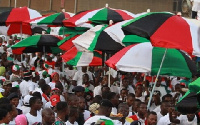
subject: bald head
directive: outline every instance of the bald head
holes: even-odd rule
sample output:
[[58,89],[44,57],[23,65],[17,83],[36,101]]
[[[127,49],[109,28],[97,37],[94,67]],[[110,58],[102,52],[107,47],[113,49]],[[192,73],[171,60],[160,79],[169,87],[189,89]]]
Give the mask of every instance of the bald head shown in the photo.
[[44,108],[42,111],[42,122],[44,125],[49,124],[53,124],[55,121],[55,115],[52,109],[50,108]]

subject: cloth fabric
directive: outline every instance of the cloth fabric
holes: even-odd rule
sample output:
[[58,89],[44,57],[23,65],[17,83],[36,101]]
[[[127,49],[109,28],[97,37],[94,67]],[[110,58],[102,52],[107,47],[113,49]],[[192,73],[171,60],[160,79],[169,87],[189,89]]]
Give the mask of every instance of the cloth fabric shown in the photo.
[[192,11],[197,11],[195,12],[200,11],[200,0],[191,0],[192,3],[193,1]]
[[37,116],[34,116],[29,113],[28,113],[25,115],[28,121],[29,125],[31,125],[37,122],[42,122],[42,117],[39,112],[37,112]]
[[[80,70],[81,71],[77,71],[74,76],[73,79],[73,80],[77,81],[77,86],[82,86],[82,78],[83,74],[86,74]],[[92,73],[88,71],[85,73],[89,75],[89,80],[93,80]]]
[[67,125],[78,125],[78,124],[75,120],[74,124],[73,124],[68,121],[64,123]]
[[104,119],[113,121],[111,119],[105,116],[101,115],[96,115],[94,116],[89,118],[84,124],[85,125],[90,125],[95,122],[99,120],[100,119]]

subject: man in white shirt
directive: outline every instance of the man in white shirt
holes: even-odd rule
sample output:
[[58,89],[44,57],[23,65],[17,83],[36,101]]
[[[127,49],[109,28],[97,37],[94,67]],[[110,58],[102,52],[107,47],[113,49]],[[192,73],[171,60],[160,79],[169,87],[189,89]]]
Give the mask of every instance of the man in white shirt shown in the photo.
[[76,72],[73,78],[72,85],[76,86],[80,85],[78,86],[82,86],[82,78],[83,74],[88,74],[89,75],[89,79],[92,83],[93,80],[92,73],[88,71],[87,72],[87,67],[85,66],[83,67],[82,68],[82,69]]
[[170,103],[167,101],[162,101],[161,106],[160,105],[161,111],[160,112],[156,112],[157,116],[157,121],[159,121],[161,117],[165,116],[168,112],[168,108],[170,107]]
[[109,120],[113,121],[109,118],[111,111],[111,110],[113,106],[111,102],[109,100],[105,99],[101,101],[99,109],[98,115],[96,115],[92,117],[91,117],[87,120],[86,121],[84,124],[85,125],[91,125],[92,123],[96,123],[98,120],[103,119]]
[[20,91],[22,95],[22,97],[23,97],[29,94],[30,93],[29,88],[32,84],[32,82],[30,80],[31,76],[31,72],[27,71],[24,71],[24,80],[20,83],[19,87],[20,85]]
[[179,116],[180,120],[180,124],[183,125],[197,125],[197,116],[196,118],[195,114],[189,114],[185,115],[181,115]]
[[200,12],[200,0],[190,0],[192,4],[192,18],[195,19],[197,18],[197,14],[199,10]]

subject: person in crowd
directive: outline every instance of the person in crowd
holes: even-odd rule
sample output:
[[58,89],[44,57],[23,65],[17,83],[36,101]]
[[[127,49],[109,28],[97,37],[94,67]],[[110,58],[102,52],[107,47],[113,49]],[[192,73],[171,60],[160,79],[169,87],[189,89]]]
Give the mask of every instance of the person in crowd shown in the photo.
[[119,100],[123,102],[126,102],[127,101],[128,91],[126,88],[122,88],[120,91],[120,99]]
[[109,118],[113,105],[109,100],[105,99],[101,101],[100,106],[98,110],[98,114],[92,117],[91,117],[87,120],[86,121],[84,124],[85,125],[91,125],[92,123],[96,123],[96,121],[98,121],[100,119],[112,120]]
[[42,97],[43,99],[41,100],[44,100],[44,104],[42,105],[44,105],[51,100],[50,99],[49,97],[51,92],[51,88],[48,84],[44,84],[41,89],[43,93],[42,92]]
[[89,76],[89,80],[92,84],[93,83],[93,79],[92,74],[91,72],[87,71],[87,67],[85,66],[84,66],[80,69],[82,70],[77,71],[74,76],[72,81],[72,85],[76,86],[79,85],[77,86],[82,86],[83,82],[82,80],[84,79],[82,78],[84,73],[85,74],[88,74]]
[[142,84],[138,84],[136,85],[135,94],[135,98],[141,100],[143,102],[145,102],[145,96],[143,92],[143,85]]
[[85,123],[83,122],[84,123],[79,123],[75,120],[79,117],[79,115],[77,107],[69,107],[69,113],[67,122],[64,124],[69,125],[82,125]]
[[20,89],[22,96],[23,97],[30,94],[30,90],[29,92],[30,89],[29,88],[31,85],[32,84],[30,80],[31,78],[31,72],[29,70],[25,69],[24,72],[24,78],[22,79],[25,79],[21,82],[19,86],[20,86]]
[[[83,117],[83,118],[84,123],[90,116],[91,112],[85,109],[86,107],[86,102],[84,97],[79,97],[79,109],[78,107],[79,111],[79,119],[82,115]],[[78,120],[77,121],[79,124]]]
[[38,112],[42,107],[42,102],[40,98],[35,96],[31,97],[29,102],[30,104],[31,109],[29,113],[26,114],[26,118],[27,118],[29,124],[31,125],[38,122],[42,122],[42,117],[40,113]]
[[10,100],[10,104],[14,105],[16,108],[18,112],[18,115],[22,114],[22,110],[18,108],[17,107],[19,103],[19,97],[17,93],[11,93],[7,98]]
[[101,89],[101,91],[102,95],[97,95],[94,97],[99,96],[100,96],[104,99],[108,99],[107,98],[108,93],[110,93],[110,87],[106,86],[108,85],[103,85]]
[[155,90],[153,94],[152,102],[150,107],[149,110],[152,111],[159,106],[160,106],[161,102],[160,99],[161,95],[160,91],[156,90]]
[[119,104],[119,98],[117,94],[113,92],[109,92],[111,93],[108,93],[107,97],[108,101],[109,99],[112,104],[113,104],[112,111],[111,113],[115,115],[116,113],[117,115],[117,108]]
[[31,108],[30,109],[30,105],[29,101],[30,103],[30,98],[34,96],[28,95],[26,95],[23,100],[23,104],[20,109],[21,109],[23,114],[25,114],[29,113]]
[[129,93],[133,93],[134,95],[135,91],[131,85],[129,84],[130,82],[128,78],[126,76],[122,81],[122,87],[128,88],[127,89]]
[[55,115],[54,111],[50,108],[44,108],[42,111],[42,125],[52,125],[55,121]]
[[68,100],[67,102],[69,106],[78,107],[79,103],[78,105],[78,96],[74,94],[70,94],[72,95],[69,95]]
[[85,92],[84,94],[85,91],[85,88],[81,86],[75,86],[72,90],[75,94],[76,95],[79,97],[84,97]]
[[11,117],[9,112],[5,109],[0,109],[0,124],[2,125],[9,124],[10,120],[11,122]]
[[126,102],[129,107],[129,112],[132,112],[133,105],[135,101],[135,95],[133,93],[129,93],[127,97],[127,101]]
[[132,122],[134,121],[130,118],[128,118],[129,110],[129,106],[125,103],[120,103],[118,106],[118,114],[121,114],[122,116],[122,118],[118,121],[120,121],[122,125],[130,125],[131,121]]
[[157,120],[158,122],[157,118],[157,114],[154,112],[152,111],[148,113],[147,116],[147,125],[157,125]]
[[161,106],[160,107],[161,111],[160,112],[156,112],[157,116],[157,121],[159,121],[161,117],[165,116],[166,114],[167,116],[168,111],[169,106],[170,108],[170,102],[164,100],[161,102]]
[[137,110],[138,111],[137,114],[130,116],[130,118],[134,119],[132,120],[137,120],[141,122],[141,125],[145,125],[147,110],[147,105],[143,102],[141,102]]
[[66,119],[69,113],[69,111],[68,106],[66,102],[58,102],[56,105],[55,111],[56,109],[57,116],[54,123],[56,125],[65,125]]
[[84,88],[89,90],[92,91],[94,90],[94,86],[90,83],[89,79],[89,75],[87,74],[83,74],[82,78],[84,79],[82,81],[84,82],[82,83]]
[[12,68],[12,73],[10,77],[11,82],[16,82],[21,83],[20,69],[19,65],[13,65]]

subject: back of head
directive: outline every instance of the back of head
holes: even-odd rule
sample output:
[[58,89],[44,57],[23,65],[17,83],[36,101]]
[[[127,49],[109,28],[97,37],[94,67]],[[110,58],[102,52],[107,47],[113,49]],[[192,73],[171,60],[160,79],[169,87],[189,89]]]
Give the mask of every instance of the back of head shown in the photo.
[[59,102],[56,104],[56,111],[59,112],[66,111],[63,109],[66,109],[68,105],[67,106],[67,102],[61,102],[63,101]]
[[42,97],[40,92],[35,92],[31,95],[39,98],[42,100]]
[[115,92],[111,92],[107,94],[107,99],[109,100],[113,99],[116,95],[116,93]]
[[3,98],[0,98],[0,105],[3,104],[9,104],[10,102],[11,101],[7,98],[5,97],[1,97]]
[[99,115],[104,115],[108,117],[110,115],[112,107],[113,107],[113,104],[107,99],[103,99],[100,103],[99,111]]
[[2,119],[5,118],[8,113],[8,111],[4,109],[0,108],[0,120],[4,120]]

